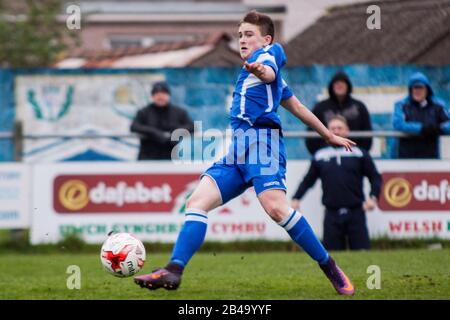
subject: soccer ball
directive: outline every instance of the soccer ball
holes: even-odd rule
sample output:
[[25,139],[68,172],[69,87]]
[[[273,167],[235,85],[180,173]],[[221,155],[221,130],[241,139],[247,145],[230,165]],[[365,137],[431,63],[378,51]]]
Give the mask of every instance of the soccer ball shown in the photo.
[[107,271],[117,277],[126,277],[131,276],[139,272],[144,265],[146,256],[145,248],[141,241],[129,233],[118,233],[112,235],[103,243],[100,256],[102,264]]

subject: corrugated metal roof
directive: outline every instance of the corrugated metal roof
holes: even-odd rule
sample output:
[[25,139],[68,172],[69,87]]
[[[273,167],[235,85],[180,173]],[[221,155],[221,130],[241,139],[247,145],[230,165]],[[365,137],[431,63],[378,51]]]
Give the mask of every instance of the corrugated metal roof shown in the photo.
[[366,12],[368,3],[337,7],[330,10],[328,14],[322,17],[314,24],[289,42],[285,48],[288,59],[288,65],[326,64],[336,65],[366,63],[375,65],[386,64],[424,64],[441,65],[450,64],[449,44],[450,38],[450,0],[429,0],[425,1],[415,0],[386,0],[369,3],[380,6],[381,12],[381,29],[369,30],[366,23],[369,16]]
[[[54,65],[59,68],[93,68],[110,67],[114,68],[163,67],[183,67],[189,65],[192,61],[196,61],[216,48],[221,43],[227,43],[233,39],[228,33],[218,33],[204,38],[192,41],[183,41],[167,43],[158,43],[146,48],[138,47],[119,48],[111,50],[91,51],[73,51],[66,57]],[[230,53],[237,55],[237,51],[233,50],[230,46],[226,46]]]
[[[208,14],[226,14],[230,13],[235,14],[242,14],[249,11],[250,7],[242,3],[230,3],[217,1],[215,2],[176,2],[172,1],[156,2],[125,1],[121,2],[100,1],[82,1],[80,3],[81,11],[86,14],[95,13],[135,13],[139,14],[158,13],[165,14],[169,13],[174,15],[179,14],[197,14],[201,15]],[[259,8],[256,8],[262,12],[283,13],[287,10],[284,5],[273,5]]]
[[138,55],[128,56],[118,59],[111,64],[111,67],[116,68],[122,68],[163,67],[183,67],[190,64],[189,63],[193,60],[205,54],[213,49],[213,46],[209,45],[202,46],[196,46],[184,49]]

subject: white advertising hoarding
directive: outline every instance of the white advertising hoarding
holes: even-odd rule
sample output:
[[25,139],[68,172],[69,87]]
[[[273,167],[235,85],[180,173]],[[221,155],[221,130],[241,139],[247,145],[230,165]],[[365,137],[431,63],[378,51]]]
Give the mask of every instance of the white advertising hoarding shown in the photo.
[[30,184],[30,167],[24,164],[6,163],[2,163],[0,166],[0,229],[24,229],[30,227]]
[[[132,232],[144,241],[174,242],[184,220],[183,211],[185,200],[198,182],[198,177],[210,164],[175,164],[168,162],[130,162],[126,163],[108,162],[35,164],[33,172],[33,208],[31,238],[32,243],[43,243],[56,242],[68,234],[77,232],[89,243],[101,243],[110,231]],[[371,237],[387,236],[392,237],[433,237],[450,238],[448,227],[450,219],[450,189],[447,184],[450,179],[450,163],[443,161],[376,161],[379,171],[383,174],[384,182],[379,208],[366,214]],[[244,194],[212,212],[209,216],[208,230],[206,240],[215,241],[227,241],[251,239],[288,240],[287,234],[265,214],[251,187]],[[308,220],[317,234],[321,237],[324,208],[321,203],[321,187],[319,181],[302,199],[301,212]],[[288,198],[292,195],[309,167],[309,161],[289,161],[287,175]],[[368,195],[369,186],[366,180],[365,188]]]
[[[69,233],[78,232],[87,242],[96,243],[104,241],[108,232],[113,231],[131,232],[144,241],[174,242],[184,221],[183,208],[186,198],[198,182],[199,175],[209,164],[200,164],[178,165],[167,162],[142,162],[134,163],[96,162],[94,163],[77,163],[41,164],[34,166],[34,176],[33,201],[36,211],[33,215],[31,238],[32,243],[41,243],[56,242]],[[289,239],[283,230],[270,220],[263,211],[254,193],[253,189],[249,189],[240,197],[215,210],[210,214],[207,237],[208,240],[229,241],[240,239]]]

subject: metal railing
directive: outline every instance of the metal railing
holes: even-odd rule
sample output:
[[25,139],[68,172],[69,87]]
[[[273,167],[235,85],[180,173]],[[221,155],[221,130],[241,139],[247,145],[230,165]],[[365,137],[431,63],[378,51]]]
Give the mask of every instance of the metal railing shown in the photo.
[[[23,152],[24,142],[28,140],[59,139],[74,140],[105,139],[139,139],[139,135],[134,133],[122,134],[98,134],[94,133],[76,134],[23,134],[21,123],[20,122],[15,125],[13,132],[0,132],[0,142],[3,140],[12,140],[13,144],[13,161],[22,161],[23,157]],[[378,131],[352,131],[348,134],[350,138],[378,138],[382,140],[386,138],[393,138],[410,137],[414,135],[392,130],[388,131],[376,130]],[[319,134],[313,131],[287,130],[282,132],[285,138],[289,139],[298,138],[296,139],[313,138],[322,138]],[[217,130],[213,131],[206,130],[202,132],[194,131],[193,137],[196,138],[202,139],[214,137],[225,138],[223,139],[231,138],[231,129],[226,129],[219,133]],[[449,152],[447,147],[445,152],[441,155],[442,159],[449,159]],[[441,142],[441,146],[443,146],[443,142]]]
[[[38,135],[21,135],[20,138],[26,140],[53,139],[105,139],[103,138],[112,139],[139,138],[139,135],[135,134],[40,134]],[[396,131],[353,131],[349,133],[349,137],[354,138],[381,137],[406,137],[411,135]],[[284,137],[289,138],[321,138],[318,133],[309,131],[290,131],[288,130],[283,132]],[[194,134],[194,138],[211,137],[215,136],[222,137],[229,135],[229,131],[225,131],[220,134],[214,134],[206,131]],[[0,139],[17,139],[17,136],[10,132],[0,132]]]
[[11,132],[0,132],[0,139],[12,139],[14,138],[14,134]]

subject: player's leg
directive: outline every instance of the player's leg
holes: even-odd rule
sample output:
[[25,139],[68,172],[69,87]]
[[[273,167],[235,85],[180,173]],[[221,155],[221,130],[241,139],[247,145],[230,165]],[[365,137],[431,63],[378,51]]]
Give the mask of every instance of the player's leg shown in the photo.
[[[261,160],[261,154],[268,154],[271,161],[263,165],[262,163],[252,164],[248,164],[245,168],[245,174],[246,178],[251,180],[262,206],[268,215],[276,222],[285,229],[294,241],[299,245],[315,260],[320,264],[325,264],[328,260],[328,254],[320,242],[315,235],[305,218],[298,212],[290,207],[286,195],[285,177],[286,167],[286,163],[285,150],[283,140],[275,137],[271,133],[265,140],[263,135],[258,135],[258,142],[257,147],[250,148],[249,152],[257,152]],[[269,168],[274,170],[267,170]]]
[[328,262],[328,254],[320,242],[315,236],[305,218],[298,212],[290,208],[286,195],[285,177],[286,167],[285,147],[283,141],[276,133],[276,131],[268,131],[258,130],[257,143],[250,146],[249,151],[254,158],[258,158],[259,162],[254,164],[250,163],[244,167],[244,176],[247,180],[251,180],[262,206],[269,216],[282,227],[285,228],[293,240],[298,244],[315,260],[322,264]]
[[192,194],[188,199],[186,203],[185,216],[185,220],[174,247],[168,268],[169,270],[181,272],[190,260],[196,251],[199,249],[205,238],[207,230],[207,213],[222,204],[221,195],[212,177],[208,176],[203,176],[199,184]]
[[287,198],[284,190],[280,189],[274,189],[262,190],[265,183],[261,183],[261,179],[256,178],[254,186],[261,204],[270,217],[288,232],[291,238],[312,258],[317,261],[320,267],[330,281],[337,292],[343,295],[350,295],[354,294],[354,287],[350,280],[330,256],[317,237],[304,216],[299,212],[289,207]]
[[258,198],[262,206],[270,217],[282,227],[285,229],[292,239],[294,241],[309,255],[322,266],[328,262],[329,256],[327,252],[321,243],[315,235],[309,224],[303,215],[299,212],[289,207],[285,191],[280,189],[269,189],[258,194]]
[[185,221],[175,243],[170,261],[165,268],[160,268],[156,270],[151,274],[135,277],[135,282],[142,287],[146,287],[152,290],[163,287],[169,290],[177,289],[181,282],[181,277],[185,267],[204,241],[207,229],[207,212],[217,207],[233,198],[241,193],[245,190],[245,183],[238,171],[233,165],[220,164],[216,163],[203,174],[199,184],[187,201],[185,212]]
[[[302,214],[289,206],[286,194],[285,178],[286,168],[286,160],[284,143],[282,139],[271,131],[266,139],[263,135],[258,135],[256,147],[250,148],[248,153],[252,153],[254,159],[257,152],[260,159],[272,161],[261,161],[255,164],[250,163],[245,165],[242,170],[245,181],[251,181],[254,187],[259,200],[262,206],[272,219],[285,229],[293,240],[309,255],[318,262],[320,267],[332,283],[336,291],[340,294],[350,295],[354,293],[353,285],[346,275],[342,272],[330,256],[314,233],[310,225]],[[261,155],[270,155],[262,158]]]
[[203,176],[198,185],[192,194],[187,200],[185,212],[185,221],[179,234],[173,249],[170,261],[165,268],[160,268],[155,270],[150,274],[138,276],[134,278],[136,284],[154,290],[163,287],[169,290],[177,289],[181,282],[181,276],[186,265],[204,241],[207,229],[207,212],[221,205],[222,200],[213,178],[207,176]]
[[179,234],[173,250],[171,259],[168,266],[169,270],[179,271],[183,269],[204,241],[207,229],[207,213],[212,210],[225,203],[242,193],[246,187],[245,182],[242,178],[237,168],[233,165],[229,165],[220,163],[216,163],[203,174],[199,184],[187,201],[185,212],[185,222]]

